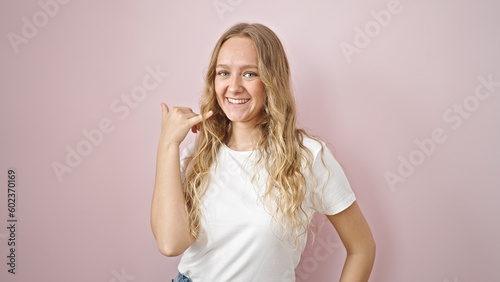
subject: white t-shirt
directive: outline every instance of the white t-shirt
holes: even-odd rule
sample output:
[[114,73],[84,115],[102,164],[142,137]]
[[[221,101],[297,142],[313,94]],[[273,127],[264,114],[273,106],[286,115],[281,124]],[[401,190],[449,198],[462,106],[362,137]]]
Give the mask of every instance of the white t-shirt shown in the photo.
[[[180,272],[196,282],[235,282],[257,282],[295,281],[295,269],[299,262],[301,255],[289,241],[278,238],[275,234],[280,229],[265,210],[260,195],[266,190],[264,177],[260,177],[252,184],[251,180],[254,173],[254,164],[258,157],[256,151],[235,151],[223,145],[219,150],[216,169],[212,170],[210,186],[202,200],[201,211],[203,215],[200,232],[200,241],[196,241],[184,252],[178,267]],[[321,144],[312,139],[304,137],[304,145],[311,151],[314,158],[312,171],[320,185],[312,195],[318,207],[325,207],[318,212],[329,215],[339,213],[351,205],[355,200],[355,196],[341,167],[329,149],[324,145],[324,161],[330,173],[330,177],[325,185],[329,173],[321,161]],[[305,211],[311,216],[316,210],[311,198],[307,198],[303,206]],[[190,145],[181,153],[181,166],[185,159],[192,153],[194,146]],[[300,251],[305,247],[307,234],[300,238]]]

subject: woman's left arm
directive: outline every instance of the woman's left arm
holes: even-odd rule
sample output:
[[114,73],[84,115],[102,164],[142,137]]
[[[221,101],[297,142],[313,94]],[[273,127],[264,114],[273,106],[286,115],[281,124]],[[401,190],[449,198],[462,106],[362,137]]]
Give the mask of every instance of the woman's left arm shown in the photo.
[[376,250],[375,243],[370,228],[359,207],[356,201],[344,211],[334,215],[327,215],[327,217],[337,231],[347,251],[347,255],[340,280],[342,282],[355,282],[368,281],[374,262]]

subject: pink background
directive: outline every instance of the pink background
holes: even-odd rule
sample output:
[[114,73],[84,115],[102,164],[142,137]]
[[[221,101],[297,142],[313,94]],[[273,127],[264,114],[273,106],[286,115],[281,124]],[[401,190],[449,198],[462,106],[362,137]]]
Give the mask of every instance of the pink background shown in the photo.
[[[41,0],[47,7],[37,1],[1,1],[0,16],[1,167],[0,218],[0,281],[169,281],[176,272],[178,258],[167,258],[158,253],[149,222],[150,204],[155,172],[155,160],[161,112],[159,103],[197,107],[211,50],[224,29],[239,21],[261,22],[273,29],[283,41],[291,63],[301,126],[329,143],[343,166],[376,238],[378,251],[371,281],[498,281],[500,254],[500,177],[500,85],[481,86],[480,77],[500,82],[499,1],[389,1],[246,1],[242,0],[168,1],[69,1]],[[319,236],[324,243],[308,247],[297,270],[297,281],[337,281],[340,274],[345,252],[332,228],[326,224]],[[8,274],[7,171],[10,167],[17,170],[16,220],[16,275]],[[66,165],[67,148],[79,149],[86,154],[58,179],[51,164]],[[95,146],[82,132],[94,132],[106,120],[112,132],[93,135]],[[157,87],[140,96],[144,78]],[[157,80],[149,79],[148,68],[166,73]],[[401,176],[392,188],[386,178],[389,173]],[[139,97],[135,103],[122,103],[122,95],[131,96]],[[397,167],[411,159],[414,165],[403,167],[402,176]],[[426,139],[427,154],[415,143]],[[357,52],[348,55],[341,49],[348,45]],[[480,95],[492,94],[480,99],[473,95],[478,87]],[[23,17],[37,30],[24,27]],[[436,129],[442,136],[430,142]],[[465,107],[461,116],[458,107]]]

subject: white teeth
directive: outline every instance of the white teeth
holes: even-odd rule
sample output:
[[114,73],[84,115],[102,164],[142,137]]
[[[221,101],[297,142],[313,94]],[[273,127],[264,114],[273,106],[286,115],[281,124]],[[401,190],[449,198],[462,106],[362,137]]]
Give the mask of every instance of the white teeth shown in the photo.
[[251,99],[237,99],[227,98],[230,103],[237,104],[242,104],[247,102]]

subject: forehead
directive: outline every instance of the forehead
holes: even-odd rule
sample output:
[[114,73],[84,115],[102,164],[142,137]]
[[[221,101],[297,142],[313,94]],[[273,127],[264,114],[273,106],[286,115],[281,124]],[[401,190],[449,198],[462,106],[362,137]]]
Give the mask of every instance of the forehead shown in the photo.
[[252,40],[250,38],[242,36],[237,36],[229,39],[224,42],[219,51],[217,62],[219,64],[248,64],[250,63],[257,64],[258,60],[257,54]]

